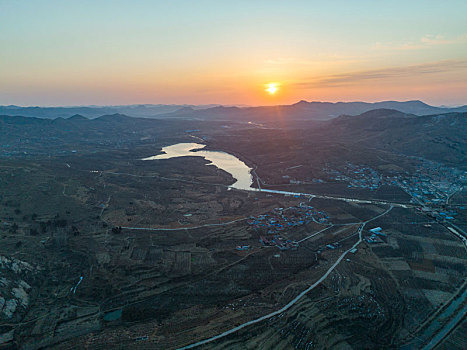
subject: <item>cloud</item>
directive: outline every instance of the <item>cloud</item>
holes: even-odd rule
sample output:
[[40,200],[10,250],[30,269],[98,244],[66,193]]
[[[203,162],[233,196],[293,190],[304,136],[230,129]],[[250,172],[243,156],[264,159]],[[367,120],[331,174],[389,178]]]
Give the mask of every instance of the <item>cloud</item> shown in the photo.
[[314,53],[313,58],[309,59],[290,57],[281,57],[271,58],[264,61],[265,65],[276,66],[315,66],[316,64],[329,63],[329,61],[335,62],[350,63],[361,63],[368,60],[361,56],[353,55],[344,55],[333,53]]
[[431,35],[426,35],[420,39],[420,42],[426,45],[442,45],[452,43],[456,41],[454,40],[449,40],[444,37],[445,36],[439,35],[435,35],[437,36]]
[[347,86],[363,82],[364,81],[371,81],[389,79],[408,77],[415,77],[423,75],[435,74],[463,70],[467,69],[467,60],[443,60],[445,61],[440,61],[422,64],[399,67],[392,67],[372,70],[352,72],[315,78],[308,81],[296,83],[296,86],[304,88],[329,87]]
[[454,38],[447,38],[440,34],[436,35],[427,34],[416,41],[412,41],[400,44],[400,43],[389,42],[383,43],[377,42],[373,47],[373,49],[378,50],[392,50],[399,51],[410,50],[425,49],[433,47],[442,45],[457,44],[467,43],[467,32],[461,35]]

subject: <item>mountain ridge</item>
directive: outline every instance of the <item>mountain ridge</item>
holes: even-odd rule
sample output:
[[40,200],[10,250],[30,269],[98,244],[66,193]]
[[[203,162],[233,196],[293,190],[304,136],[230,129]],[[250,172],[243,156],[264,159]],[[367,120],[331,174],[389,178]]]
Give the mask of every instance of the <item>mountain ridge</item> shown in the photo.
[[58,117],[69,118],[78,114],[89,119],[97,118],[103,115],[122,114],[132,117],[157,118],[217,119],[222,120],[226,119],[245,120],[267,120],[273,117],[282,118],[286,114],[288,119],[319,120],[327,120],[343,115],[357,115],[372,110],[381,108],[398,110],[405,113],[420,115],[455,112],[467,112],[467,105],[452,108],[431,106],[419,100],[401,101],[383,101],[370,103],[358,101],[348,102],[333,102],[301,100],[295,103],[287,105],[244,107],[236,106],[212,105],[142,105],[108,106],[57,107],[36,107],[0,106],[0,115],[18,115],[48,119],[54,119]]

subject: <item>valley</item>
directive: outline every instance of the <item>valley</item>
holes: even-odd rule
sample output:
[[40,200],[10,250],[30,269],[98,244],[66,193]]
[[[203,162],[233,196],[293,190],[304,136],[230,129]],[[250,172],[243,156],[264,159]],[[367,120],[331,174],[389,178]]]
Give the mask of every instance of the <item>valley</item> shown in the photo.
[[[10,132],[1,134],[3,145],[14,145],[15,152],[3,147],[0,171],[0,263],[1,278],[0,348],[41,349],[103,348],[170,349],[198,347],[219,349],[244,348],[418,348],[436,339],[437,344],[450,339],[443,331],[465,306],[467,258],[464,234],[467,222],[465,144],[451,145],[466,130],[456,125],[426,129],[422,157],[412,155],[416,129],[437,117],[405,117],[393,111],[381,110],[323,123],[291,121],[287,128],[277,127],[277,120],[261,126],[240,121],[160,120],[110,116],[89,120],[78,118],[63,121],[35,120],[4,116],[1,120]],[[252,188],[234,187],[235,177],[201,157],[179,157],[146,161],[167,146],[194,142],[204,144],[206,152],[221,151],[235,156],[251,169]],[[413,124],[414,131],[395,140],[385,131],[402,123]],[[15,131],[19,122],[32,125],[26,135]],[[53,139],[37,126],[54,124]],[[375,119],[388,124],[383,131],[371,126]],[[439,157],[444,148],[453,150],[448,157]],[[453,114],[453,122],[466,116]],[[461,317],[456,325],[463,327],[465,321]]]

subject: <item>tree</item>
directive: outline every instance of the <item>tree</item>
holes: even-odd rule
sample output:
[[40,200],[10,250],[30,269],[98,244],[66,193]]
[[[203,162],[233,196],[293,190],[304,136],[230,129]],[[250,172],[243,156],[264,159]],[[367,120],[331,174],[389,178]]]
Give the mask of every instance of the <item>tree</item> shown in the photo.
[[62,227],[62,228],[67,226],[67,220],[65,219],[61,219],[55,218],[53,222],[53,225],[56,227]]
[[113,227],[111,231],[113,232],[111,233],[118,234],[122,232],[122,227],[120,226],[116,227]]
[[16,234],[19,227],[17,224],[18,223],[15,223],[11,226],[10,231],[15,234],[15,232]]
[[40,229],[42,233],[45,233],[47,229],[47,223],[42,221],[38,224],[40,225]]
[[78,236],[80,233],[80,232],[77,227],[73,225],[71,228],[72,229],[72,233],[74,236]]

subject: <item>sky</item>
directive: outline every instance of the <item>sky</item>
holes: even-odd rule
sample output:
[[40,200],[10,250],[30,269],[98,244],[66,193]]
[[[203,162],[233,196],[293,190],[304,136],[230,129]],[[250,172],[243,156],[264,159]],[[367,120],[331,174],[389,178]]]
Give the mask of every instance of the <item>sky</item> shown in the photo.
[[[467,1],[410,1],[336,1],[263,0],[169,1],[98,1],[0,0],[0,104],[28,106],[85,105],[110,105],[152,103],[175,104],[227,104],[264,105],[287,104],[299,101],[342,101],[421,100],[434,105],[467,105]],[[265,91],[268,83],[276,83],[277,90],[273,95]]]

